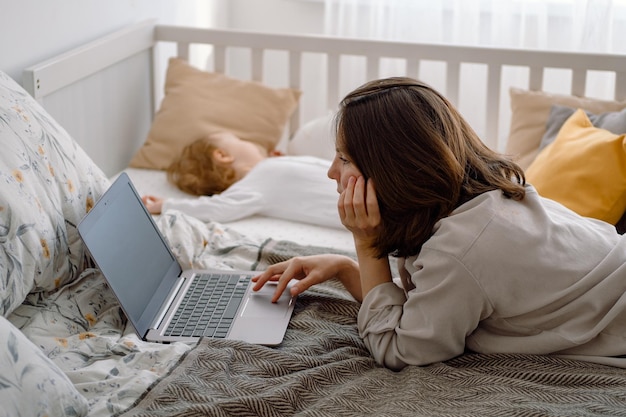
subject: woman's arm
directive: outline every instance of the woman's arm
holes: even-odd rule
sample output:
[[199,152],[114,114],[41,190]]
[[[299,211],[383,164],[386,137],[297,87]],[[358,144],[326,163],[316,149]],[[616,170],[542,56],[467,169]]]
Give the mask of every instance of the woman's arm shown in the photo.
[[425,365],[435,362],[450,359],[462,353],[465,348],[465,340],[477,327],[481,319],[489,315],[492,309],[481,288],[458,259],[444,252],[423,249],[418,257],[407,261],[411,262],[413,272],[411,280],[416,287],[407,293],[394,284],[380,285],[370,292],[364,299],[359,311],[358,322],[359,332],[372,355],[378,363],[389,368],[398,370],[407,365]]

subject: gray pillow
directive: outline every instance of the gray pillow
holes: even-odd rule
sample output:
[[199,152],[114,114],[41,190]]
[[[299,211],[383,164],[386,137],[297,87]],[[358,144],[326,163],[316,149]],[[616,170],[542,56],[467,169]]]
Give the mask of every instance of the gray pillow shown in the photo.
[[[552,105],[549,117],[546,124],[546,131],[540,143],[540,150],[554,141],[559,131],[564,123],[577,109],[570,107],[559,105]],[[596,115],[586,111],[587,116],[595,127],[607,130],[615,134],[622,134],[626,133],[626,108],[618,112],[609,112]]]

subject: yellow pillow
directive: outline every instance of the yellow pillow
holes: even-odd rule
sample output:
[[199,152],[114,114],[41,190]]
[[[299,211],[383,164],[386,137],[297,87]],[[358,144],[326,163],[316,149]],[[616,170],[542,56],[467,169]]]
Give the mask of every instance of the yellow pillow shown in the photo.
[[526,172],[526,180],[535,187],[540,195],[557,201],[583,216],[597,218],[615,225],[626,210],[626,134],[616,135],[606,130],[594,127],[583,109],[578,109],[563,125],[554,142],[542,150]]
[[533,91],[516,88],[510,88],[510,95],[511,117],[509,136],[506,147],[505,153],[512,156],[519,165],[525,170],[539,153],[541,140],[546,131],[546,125],[550,115],[551,105],[556,104],[576,108],[581,108],[595,114],[618,111],[626,108],[626,101],[615,101],[548,93],[540,91]]
[[130,166],[139,168],[166,169],[186,145],[215,131],[231,131],[242,139],[256,143],[268,151],[274,149],[281,138],[288,119],[296,109],[301,92],[290,88],[270,88],[258,82],[235,79],[222,74],[203,71],[189,65],[186,61],[177,58],[173,58],[169,61],[165,84],[165,95],[149,131],[146,141],[130,162]]

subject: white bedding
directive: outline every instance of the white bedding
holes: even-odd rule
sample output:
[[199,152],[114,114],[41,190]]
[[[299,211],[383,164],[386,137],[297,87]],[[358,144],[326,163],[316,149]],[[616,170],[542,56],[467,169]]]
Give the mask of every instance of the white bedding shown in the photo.
[[[23,303],[10,315],[9,320],[43,351],[46,356],[67,375],[72,383],[89,404],[90,416],[109,416],[130,407],[153,383],[170,372],[192,345],[183,343],[161,344],[144,342],[139,339],[125,318],[114,296],[106,284],[99,270],[87,268],[77,280],[49,296],[39,293],[30,294]],[[172,210],[159,217],[157,223],[181,264],[202,268],[239,269],[257,269],[258,252],[265,247],[266,237],[256,239],[214,222],[205,223],[179,212]]]
[[[351,234],[346,230],[331,228],[256,215],[247,218],[224,224],[241,233],[254,238],[265,238],[269,237],[279,240],[289,240],[303,245],[324,246],[346,251],[353,251],[353,242]],[[167,181],[165,171],[132,168],[124,170],[130,177],[140,194],[151,194],[164,197],[177,198],[189,198],[189,195],[183,192]]]

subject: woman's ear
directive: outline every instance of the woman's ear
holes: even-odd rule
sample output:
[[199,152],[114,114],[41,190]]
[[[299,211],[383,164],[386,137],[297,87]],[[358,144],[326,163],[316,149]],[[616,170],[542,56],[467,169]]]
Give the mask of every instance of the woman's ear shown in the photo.
[[234,162],[234,157],[222,149],[218,148],[213,150],[212,156],[213,158],[217,163],[226,165],[230,164]]

